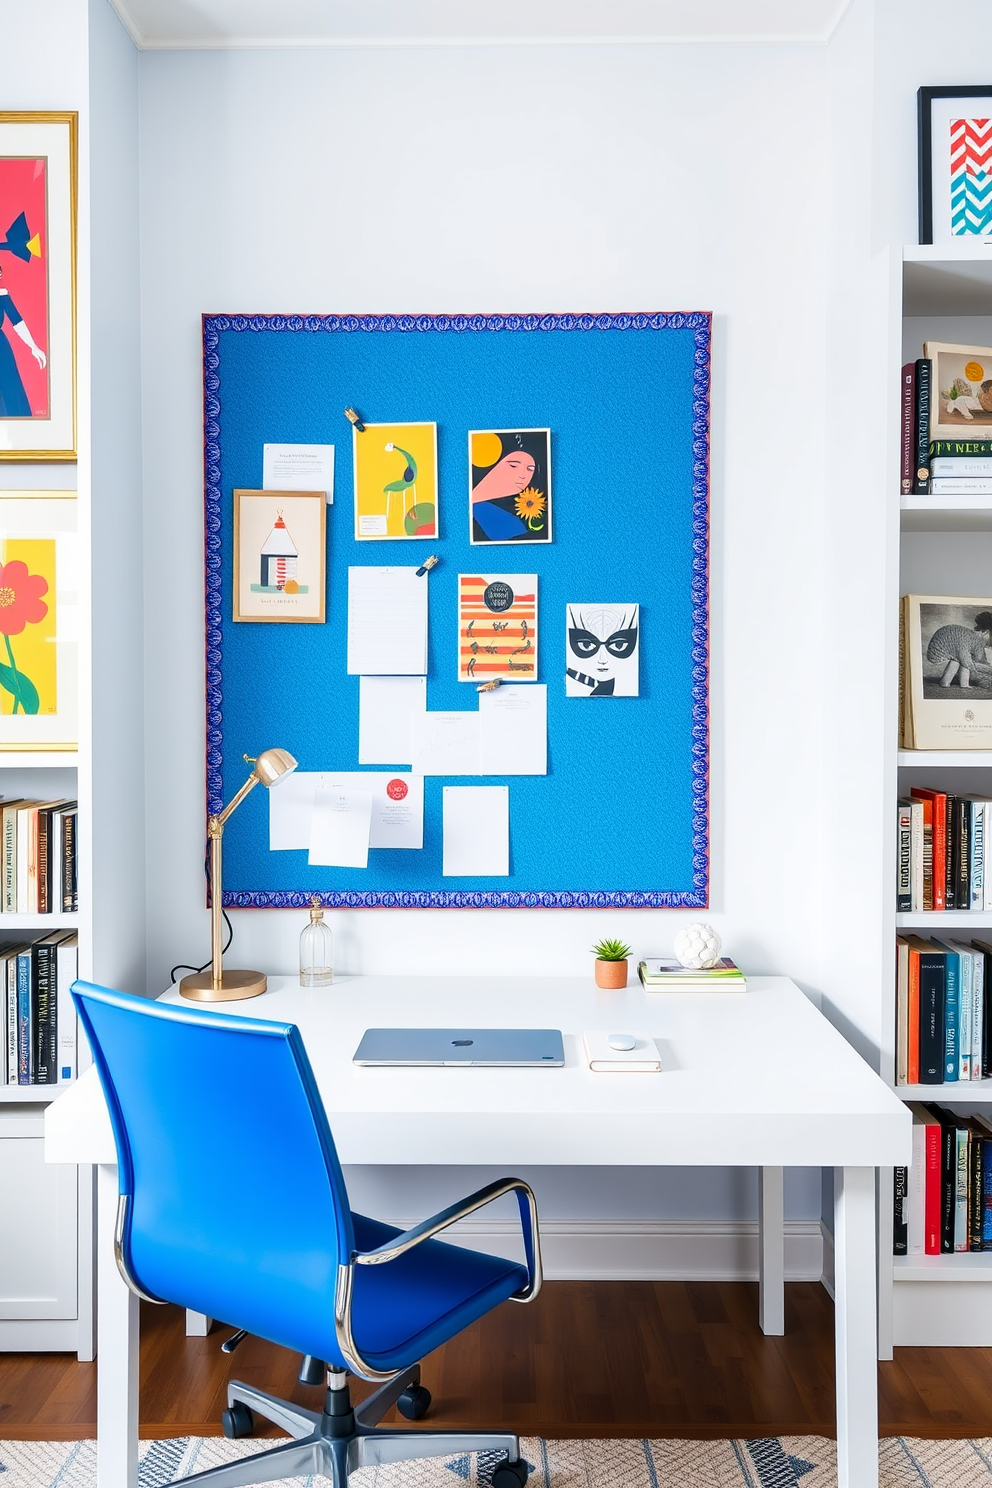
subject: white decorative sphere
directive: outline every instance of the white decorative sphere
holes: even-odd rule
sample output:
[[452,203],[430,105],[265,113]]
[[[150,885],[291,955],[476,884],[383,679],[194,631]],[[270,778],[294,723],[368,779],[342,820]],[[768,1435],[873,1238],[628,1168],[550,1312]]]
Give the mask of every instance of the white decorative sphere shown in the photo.
[[674,954],[683,967],[694,969],[705,969],[713,967],[719,959],[721,947],[721,938],[711,926],[704,923],[692,923],[677,934],[674,941]]

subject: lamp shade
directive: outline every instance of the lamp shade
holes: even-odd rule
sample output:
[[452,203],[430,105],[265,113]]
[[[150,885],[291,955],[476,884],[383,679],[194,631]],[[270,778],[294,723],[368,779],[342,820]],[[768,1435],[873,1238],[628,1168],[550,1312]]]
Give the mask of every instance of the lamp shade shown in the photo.
[[254,772],[259,781],[268,788],[277,784],[297,768],[297,761],[289,752],[279,748],[271,748],[262,752],[255,761]]

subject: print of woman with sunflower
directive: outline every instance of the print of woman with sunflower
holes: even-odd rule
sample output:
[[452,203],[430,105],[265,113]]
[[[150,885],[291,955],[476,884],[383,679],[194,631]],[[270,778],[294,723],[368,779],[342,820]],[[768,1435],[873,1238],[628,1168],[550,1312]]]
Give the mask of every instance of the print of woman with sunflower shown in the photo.
[[474,431],[469,434],[470,453],[471,539],[473,543],[544,542],[551,541],[549,448],[550,430]]

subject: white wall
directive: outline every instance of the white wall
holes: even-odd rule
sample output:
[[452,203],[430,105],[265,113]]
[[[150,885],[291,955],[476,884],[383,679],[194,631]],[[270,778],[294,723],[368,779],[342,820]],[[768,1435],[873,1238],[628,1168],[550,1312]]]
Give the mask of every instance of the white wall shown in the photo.
[[143,597],[142,547],[138,156],[138,54],[108,0],[89,0],[92,259],[92,551],[95,556],[93,594],[93,763],[96,810],[93,820],[94,876],[99,889],[93,896],[93,975],[105,983],[139,991],[144,989],[145,927],[145,863],[143,685]]
[[[209,935],[199,872],[203,839],[201,311],[705,308],[714,310],[713,485],[712,912],[729,951],[751,971],[789,972],[809,988],[820,982],[820,905],[803,871],[811,807],[822,789],[819,631],[824,310],[822,204],[813,193],[790,189],[781,151],[782,120],[803,116],[803,176],[814,179],[826,166],[826,54],[823,48],[537,48],[147,54],[141,57],[142,302],[147,705],[149,986],[160,987],[173,961],[205,959]],[[341,962],[352,971],[529,971],[590,973],[589,943],[601,933],[624,933],[638,954],[667,951],[682,916],[672,912],[333,912]],[[750,1179],[658,1175],[649,1182],[613,1174],[608,1184],[542,1175],[545,1200],[560,1214],[747,1213]],[[287,912],[238,912],[234,963],[292,971],[302,916]],[[537,204],[532,221],[481,231],[478,209],[491,180],[523,182]],[[395,182],[424,192],[430,203],[425,230],[412,236],[395,228]],[[796,1214],[818,1215],[818,1186],[800,1176],[793,1187]]]

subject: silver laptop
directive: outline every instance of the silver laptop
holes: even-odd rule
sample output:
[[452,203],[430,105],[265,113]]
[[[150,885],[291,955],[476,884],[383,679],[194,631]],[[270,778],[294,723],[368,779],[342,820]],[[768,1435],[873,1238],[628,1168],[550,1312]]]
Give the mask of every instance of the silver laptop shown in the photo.
[[562,1036],[558,1029],[479,1029],[375,1028],[366,1031],[352,1060],[360,1066],[505,1067],[562,1067],[564,1063]]

